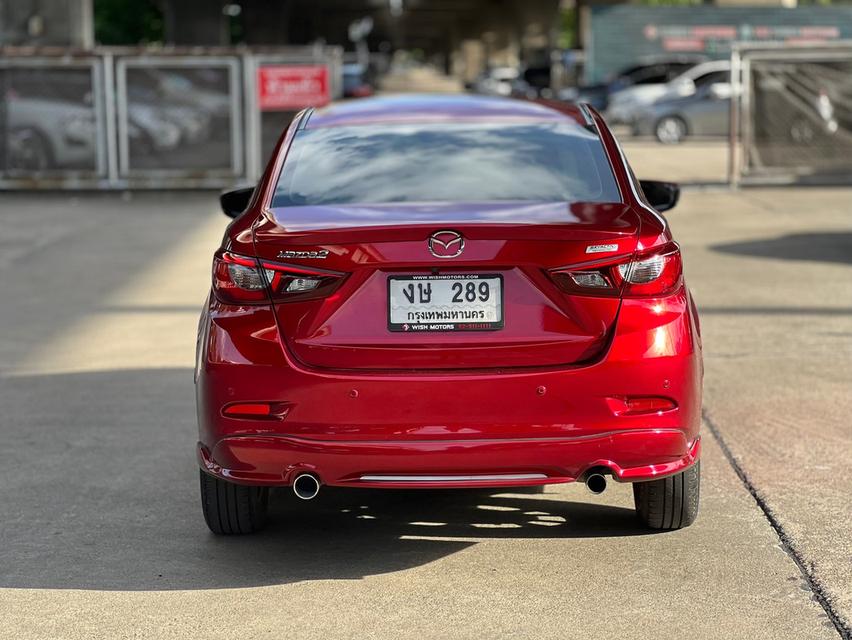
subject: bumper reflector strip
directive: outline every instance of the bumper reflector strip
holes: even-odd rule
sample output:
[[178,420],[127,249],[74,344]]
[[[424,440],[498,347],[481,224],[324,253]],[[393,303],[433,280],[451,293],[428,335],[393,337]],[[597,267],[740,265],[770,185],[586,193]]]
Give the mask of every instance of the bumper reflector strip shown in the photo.
[[366,475],[360,477],[360,481],[377,482],[465,482],[488,481],[511,481],[547,479],[546,474],[507,474],[485,475]]

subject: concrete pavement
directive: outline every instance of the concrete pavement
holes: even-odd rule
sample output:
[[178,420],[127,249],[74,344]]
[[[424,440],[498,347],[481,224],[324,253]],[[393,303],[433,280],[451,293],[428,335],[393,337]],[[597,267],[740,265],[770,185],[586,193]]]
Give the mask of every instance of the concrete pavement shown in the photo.
[[743,191],[739,196],[718,192],[688,192],[684,199],[683,215],[672,213],[670,220],[686,256],[686,273],[701,310],[706,346],[705,408],[708,418],[720,432],[749,483],[789,541],[790,546],[847,629],[852,628],[852,482],[848,461],[852,456],[852,268],[852,189]]
[[[567,635],[632,638],[838,638],[838,632],[822,604],[848,624],[850,607],[848,525],[850,487],[843,467],[852,439],[843,419],[849,408],[850,285],[848,191],[688,192],[670,219],[685,250],[687,275],[703,309],[707,372],[707,414],[749,481],[743,482],[706,428],[701,513],[695,526],[679,532],[650,534],[635,525],[629,486],[614,485],[602,496],[592,496],[580,486],[550,487],[545,494],[480,492],[381,492],[325,490],[312,504],[298,503],[285,492],[278,495],[271,528],[252,538],[218,539],[207,532],[200,514],[193,450],[195,425],[191,375],[196,317],[208,285],[210,258],[226,224],[210,194],[55,196],[4,195],[0,210],[0,429],[4,444],[0,486],[5,515],[0,521],[0,622],[1,634],[16,638],[355,637],[561,638]],[[788,539],[786,549],[750,491],[755,491]]]
[[651,139],[624,137],[619,136],[625,152],[638,175],[645,179],[672,180],[687,184],[721,185],[728,182],[728,142],[721,139],[706,139],[678,145],[663,145]]

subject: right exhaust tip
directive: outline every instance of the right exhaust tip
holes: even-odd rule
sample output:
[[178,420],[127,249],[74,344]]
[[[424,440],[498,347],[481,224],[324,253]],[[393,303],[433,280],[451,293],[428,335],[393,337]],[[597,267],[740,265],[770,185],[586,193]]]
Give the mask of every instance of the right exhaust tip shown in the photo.
[[304,473],[297,476],[294,481],[292,486],[294,492],[297,497],[303,500],[310,500],[316,497],[320,488],[320,481],[315,475],[308,473]]
[[604,475],[595,473],[588,476],[585,483],[590,492],[596,495],[603,493],[605,490],[607,485],[607,481]]

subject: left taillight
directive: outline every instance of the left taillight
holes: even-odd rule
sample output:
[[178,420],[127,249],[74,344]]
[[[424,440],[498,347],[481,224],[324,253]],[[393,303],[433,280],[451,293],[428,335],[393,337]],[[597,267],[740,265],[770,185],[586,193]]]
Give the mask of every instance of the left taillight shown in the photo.
[[676,243],[672,242],[624,259],[582,265],[551,270],[549,275],[564,292],[584,295],[638,297],[661,296],[672,292],[680,285],[682,278],[682,262],[679,248]]
[[213,272],[213,290],[218,299],[225,303],[245,305],[273,302],[288,302],[313,298],[325,297],[335,290],[345,275],[343,273],[261,260],[224,251],[218,251],[214,257]]

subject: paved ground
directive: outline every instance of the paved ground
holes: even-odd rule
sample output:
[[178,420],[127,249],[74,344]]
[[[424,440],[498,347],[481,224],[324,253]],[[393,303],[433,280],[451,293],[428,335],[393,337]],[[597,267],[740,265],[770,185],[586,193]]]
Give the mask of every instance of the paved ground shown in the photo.
[[[852,551],[848,527],[852,504],[850,393],[852,386],[852,190],[750,191],[738,193],[690,190],[670,219],[685,249],[687,274],[702,308],[706,353],[706,415],[747,478],[744,484],[705,424],[702,512],[693,528],[650,536],[634,523],[629,486],[615,486],[596,498],[579,486],[552,487],[545,494],[342,492],[326,490],[311,504],[299,504],[282,492],[271,528],[254,538],[218,539],[206,532],[197,502],[192,368],[195,324],[209,278],[210,255],[226,224],[211,195],[3,196],[0,212],[0,428],[4,444],[0,472],[0,636],[14,638],[257,638],[296,637],[561,638],[565,637],[811,639],[840,637],[823,604],[847,626],[852,618]],[[783,543],[750,491],[754,491],[786,538]],[[647,175],[657,168],[637,158],[637,172]]]
[[634,138],[624,135],[621,139],[626,153],[637,172],[641,172],[643,178],[651,179],[670,180],[675,179],[683,183],[713,185],[720,185],[728,182],[728,144],[724,140],[710,138],[678,145],[663,145],[650,138]]

